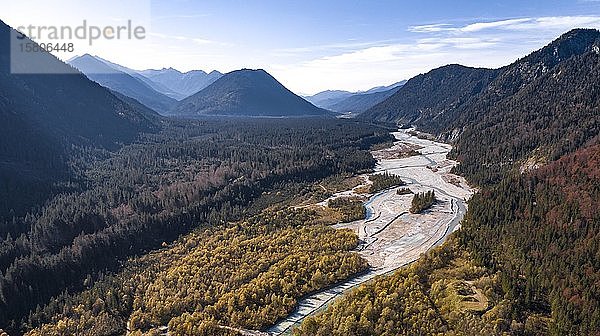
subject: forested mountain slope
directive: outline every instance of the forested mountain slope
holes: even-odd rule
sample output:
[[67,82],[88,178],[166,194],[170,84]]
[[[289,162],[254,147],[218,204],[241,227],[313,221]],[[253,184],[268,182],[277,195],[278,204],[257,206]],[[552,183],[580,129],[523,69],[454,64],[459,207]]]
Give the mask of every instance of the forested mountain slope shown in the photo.
[[502,272],[503,289],[506,299],[511,301],[514,316],[523,316],[523,311],[530,311],[549,315],[552,319],[549,325],[549,333],[555,335],[593,335],[600,332],[600,301],[597,294],[600,288],[600,146],[596,145],[579,150],[524,176],[507,179],[495,187],[476,196],[471,203],[469,213],[459,235],[462,245],[474,252],[475,260],[492,269]]
[[479,184],[498,181],[504,172],[512,168],[522,169],[555,159],[582,146],[596,142],[600,131],[600,114],[598,110],[600,99],[600,31],[591,29],[576,29],[567,33],[540,50],[498,70],[473,69],[456,66],[443,67],[412,79],[393,96],[360,116],[362,120],[393,122],[416,125],[420,129],[434,134],[456,145],[451,155],[463,163],[456,170]]
[[586,145],[597,143],[600,139],[600,55],[593,49],[600,47],[600,42],[587,47],[588,51],[581,55],[576,55],[560,63],[523,87],[516,93],[495,103],[484,105],[482,97],[476,106],[477,110],[470,111],[458,122],[464,125],[462,134],[458,138],[455,145],[454,154],[462,163],[457,171],[467,175],[479,183],[496,182],[504,169],[510,167],[525,168],[551,161]]
[[450,113],[466,104],[471,98],[483,91],[498,74],[498,70],[471,68],[458,65],[448,65],[412,78],[393,95],[387,99],[364,112],[358,118],[362,120],[385,122],[396,122],[402,124],[412,124],[421,125],[435,122],[439,115]]
[[538,79],[548,74],[558,65],[597,49],[600,32],[594,29],[574,29],[561,36],[547,46],[500,69],[477,69],[456,65],[445,66],[409,80],[406,85],[394,95],[363,114],[362,119],[372,121],[393,122],[413,124],[425,130],[436,134],[453,130],[477,122],[477,117],[485,113],[482,109],[489,109],[502,100],[510,98]]
[[106,89],[95,83],[49,54],[39,53],[40,60],[51,65],[65,74],[12,74],[10,67],[10,28],[0,21],[0,132],[0,218],[10,217],[14,214],[20,214],[56,189],[56,184],[67,179],[70,174],[68,163],[73,146],[78,147],[86,146],[113,149],[136,138],[140,132],[156,130],[156,114],[124,102]]
[[[503,69],[495,81],[442,127],[419,120],[421,126],[455,141],[454,154],[462,161],[457,170],[479,184],[481,189],[469,202],[469,209],[461,228],[444,246],[430,253],[410,268],[360,287],[322,313],[304,322],[296,335],[346,335],[350,334],[385,335],[391,330],[394,334],[479,335],[600,335],[600,301],[597,294],[600,289],[600,138],[600,49],[599,32],[595,30],[573,30],[544,48]],[[460,130],[450,136],[452,129]]]
[[[391,140],[386,130],[353,122],[319,118],[306,120],[294,119],[248,119],[166,122],[161,133],[144,136],[137,144],[126,146],[103,161],[91,163],[84,173],[86,178],[84,188],[61,194],[51,199],[41,210],[0,223],[0,234],[3,238],[0,250],[0,325],[15,332],[29,330],[28,316],[37,306],[47,304],[51,297],[69,289],[75,291],[81,290],[102,272],[118,269],[119,262],[135,254],[144,253],[199,227],[218,227],[253,214],[272,203],[253,205],[253,201],[275,188],[305,183],[336,174],[350,174],[372,168],[375,162],[368,151],[370,145]],[[41,316],[41,322],[48,323],[49,319]]]

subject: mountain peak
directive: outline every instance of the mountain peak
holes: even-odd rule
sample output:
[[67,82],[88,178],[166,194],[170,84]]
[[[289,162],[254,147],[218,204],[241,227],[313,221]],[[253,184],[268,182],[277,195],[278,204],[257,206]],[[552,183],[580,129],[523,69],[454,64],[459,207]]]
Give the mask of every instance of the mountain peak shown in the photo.
[[198,92],[211,84],[221,76],[220,73],[208,75],[202,70],[193,70],[183,73],[171,67],[158,70],[145,70],[138,72],[142,75],[159,84],[166,89],[170,91],[169,95],[179,100],[186,98]]
[[430,127],[448,117],[451,118],[454,110],[468,103],[469,99],[483,91],[498,75],[498,71],[489,69],[473,68],[455,64],[451,64],[430,71],[412,78],[400,89],[387,99],[364,112],[359,118],[363,119],[390,122],[399,122],[405,124],[411,124],[423,120],[432,121],[425,127]]
[[600,31],[596,29],[587,29],[577,28],[579,29],[574,29],[564,34],[550,44],[551,47],[559,48],[566,52],[570,51],[578,54],[583,52],[589,50],[589,48],[600,40]]
[[182,100],[173,113],[180,116],[196,116],[209,115],[232,116],[257,116],[278,117],[323,116],[329,113],[325,110],[318,108],[290,91],[263,69],[242,69],[227,73],[208,87],[192,96]]
[[224,75],[229,83],[238,86],[242,87],[251,86],[278,86],[285,89],[276,79],[263,69],[245,69],[235,70]]
[[228,74],[235,75],[243,75],[245,74],[250,75],[254,75],[267,76],[271,77],[265,70],[261,69],[254,69],[244,68],[242,69],[233,71]]
[[596,29],[588,28],[577,28],[569,31],[565,33],[556,40],[558,41],[562,39],[570,39],[575,38],[593,40],[598,39],[600,36],[600,30]]
[[600,44],[600,31],[595,29],[574,29],[564,34],[543,48],[524,58],[528,63],[540,63],[549,68],[573,56],[581,55],[592,50],[593,46]]
[[89,76],[92,74],[116,74],[120,72],[102,59],[96,56],[91,55],[87,53],[80,56],[74,58],[68,61],[68,65],[69,64]]
[[169,69],[165,69],[165,71],[171,72],[179,74],[182,74],[182,72],[172,67],[167,68]]
[[208,74],[205,71],[201,70],[191,70],[187,72],[182,73],[186,75],[189,74],[197,74],[199,73],[204,75]]

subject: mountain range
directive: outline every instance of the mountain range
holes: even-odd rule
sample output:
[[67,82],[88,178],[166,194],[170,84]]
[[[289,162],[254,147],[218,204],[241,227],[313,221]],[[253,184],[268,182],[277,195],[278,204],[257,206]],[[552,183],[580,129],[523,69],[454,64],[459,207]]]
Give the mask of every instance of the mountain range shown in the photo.
[[321,107],[330,106],[347,98],[353,95],[353,93],[348,91],[338,90],[326,90],[311,96],[304,96],[305,99],[310,102],[317,106]]
[[110,89],[135,99],[147,106],[163,114],[175,106],[176,102],[202,90],[222,76],[221,72],[215,71],[209,73],[199,70],[182,73],[172,68],[166,69],[137,71],[109,61],[97,56],[87,54],[70,59],[68,63],[83,73],[89,78]]
[[391,96],[399,90],[407,81],[401,81],[388,86],[379,86],[365,91],[353,92],[337,90],[329,90],[321,92],[311,96],[305,96],[304,98],[315,105],[335,112],[344,113],[351,113],[358,114],[363,112]]
[[[70,60],[69,64],[82,72],[92,80],[114,91],[139,102],[163,115],[190,118],[206,116],[258,116],[281,117],[316,116],[334,115],[324,110],[316,107],[287,89],[274,78],[263,70],[254,71],[245,69],[229,73],[224,75],[217,71],[207,73],[200,70],[182,73],[172,68],[159,70],[136,71],[100,58],[87,54]],[[382,95],[379,91],[368,95]]]
[[68,63],[83,73],[90,79],[105,87],[137,100],[141,103],[158,112],[170,110],[176,104],[176,100],[159,90],[160,85],[141,75],[134,71],[107,61],[98,57],[87,54],[70,60]]
[[213,83],[223,75],[223,74],[215,70],[208,73],[201,70],[195,70],[184,73],[172,68],[158,70],[145,70],[138,72],[142,75],[159,84],[171,91],[158,91],[178,100],[181,100],[194,94],[200,91]]
[[[388,87],[380,87],[364,92],[326,91],[307,98],[319,106],[328,105],[331,110],[347,113],[365,111],[357,117],[364,121],[413,125],[456,144],[453,154],[462,160],[461,170],[465,175],[479,173],[479,181],[493,180],[501,170],[482,172],[478,165],[497,160],[505,162],[504,167],[528,160],[552,160],[568,150],[580,147],[598,137],[597,114],[593,112],[595,89],[598,85],[596,60],[600,47],[598,30],[579,29],[568,32],[547,46],[507,66],[497,69],[472,68],[459,65],[448,65]],[[225,74],[195,71],[184,74],[174,69],[135,71],[91,55],[85,55],[69,61],[71,65],[84,70],[87,76],[112,90],[106,91],[77,74],[69,76],[4,76],[5,85],[11,89],[4,90],[0,108],[16,103],[44,106],[42,112],[27,117],[55,133],[66,133],[56,138],[96,141],[105,145],[130,140],[140,130],[153,128],[148,116],[156,117],[146,106],[165,115],[187,118],[210,116],[296,117],[303,116],[333,116],[326,109],[317,107],[291,92],[265,71],[244,69]],[[44,113],[51,105],[37,100],[63,94],[60,86],[73,85],[73,78],[85,82],[65,102],[82,95],[73,106],[84,106],[90,97],[102,95],[97,106],[81,114],[58,118],[52,113]],[[81,134],[92,129],[84,127],[65,129],[66,125],[81,123],[83,118],[109,121],[93,129],[101,135]],[[106,107],[123,104],[117,115],[130,121],[133,130],[128,129],[128,123],[118,123],[113,128],[114,110]],[[24,98],[30,88],[48,81],[65,81],[35,91],[36,97]],[[203,86],[208,86],[178,102],[167,95],[188,93]],[[48,54],[49,61],[65,67],[65,72],[73,71]],[[5,126],[20,123],[12,116],[7,116]],[[575,120],[590,126],[583,131],[575,126]],[[103,110],[107,117],[88,112],[93,110]],[[58,115],[71,112],[73,105],[60,111]],[[54,140],[40,142],[49,147]],[[577,78],[578,87],[568,81]],[[483,146],[469,146],[475,140]],[[22,95],[18,98],[8,98],[9,94]],[[8,68],[8,55],[3,55],[4,61]],[[123,134],[129,134],[126,140],[118,137]],[[518,151],[514,150],[515,142],[520,146]],[[10,29],[3,25],[5,35]],[[516,131],[519,127],[530,132]],[[557,108],[556,101],[561,102],[561,108]],[[16,110],[35,110],[21,107]],[[9,135],[13,128],[4,130]]]
[[402,81],[400,84],[389,89],[381,91],[377,91],[372,89],[363,93],[357,93],[350,96],[327,107],[327,109],[337,112],[342,113],[354,114],[354,115],[362,113],[372,107],[388,98],[397,92],[404,84]]
[[[90,79],[111,90],[134,99],[162,115],[185,117],[199,117],[205,115],[238,116],[281,116],[325,115],[323,111],[299,100],[295,94],[285,88],[271,76],[262,71],[266,76],[239,76],[240,72],[234,72],[224,75],[216,70],[209,73],[200,70],[191,71],[184,73],[172,68],[164,68],[160,70],[134,70],[109,61],[97,56],[86,54],[72,59],[67,62],[86,75]],[[388,86],[379,86],[366,91],[357,92],[339,91],[325,91],[304,99],[322,109],[345,114],[358,115],[395,94],[407,81],[401,81]],[[223,77],[228,77],[214,87],[210,87]],[[235,88],[238,83],[243,86]]]

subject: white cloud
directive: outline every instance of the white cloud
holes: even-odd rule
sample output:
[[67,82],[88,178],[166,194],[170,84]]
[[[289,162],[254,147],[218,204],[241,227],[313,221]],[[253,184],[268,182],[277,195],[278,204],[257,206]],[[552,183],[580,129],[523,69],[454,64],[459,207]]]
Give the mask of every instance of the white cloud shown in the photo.
[[350,40],[338,43],[336,43],[298,47],[275,49],[270,52],[271,55],[277,57],[300,57],[308,55],[320,54],[325,54],[344,53],[350,51],[385,46],[399,41],[392,39],[386,39],[388,40],[366,41],[362,41]]
[[200,45],[215,44],[213,45],[229,46],[229,44],[202,38],[177,35],[170,35],[159,33],[152,32],[149,35],[154,38],[160,39],[165,41],[174,40],[184,42],[192,42]]
[[554,17],[524,18],[518,18],[484,22],[478,22],[469,24],[462,26],[456,26],[447,23],[413,26],[408,29],[410,32],[421,33],[453,33],[457,34],[466,33],[472,33],[489,30],[512,30],[516,31],[544,29],[569,29],[577,27],[583,27],[596,28],[600,27],[600,16],[556,16]]
[[[284,65],[274,66],[269,70],[288,87],[296,92],[301,92],[309,94],[328,89],[344,89],[352,91],[364,90],[376,86],[394,83],[403,79],[407,79],[437,67],[452,63],[458,63],[474,66],[486,66],[495,67],[503,65],[511,57],[505,52],[499,52],[492,48],[492,44],[486,44],[476,39],[464,40],[460,39],[448,40],[432,40],[417,41],[413,44],[395,44],[383,47],[374,47],[333,56],[324,57],[299,64],[288,66]],[[477,53],[468,48],[478,48]]]
[[529,20],[529,21],[514,24],[508,27],[513,30],[529,30],[550,29],[562,31],[574,28],[600,28],[600,16],[563,16],[561,17],[543,17]]
[[526,19],[515,19],[503,20],[491,22],[483,22],[470,24],[459,29],[459,31],[464,32],[475,32],[487,29],[498,28],[509,28],[519,24],[527,22],[532,19],[524,18]]
[[526,23],[532,19],[526,18],[524,19],[512,19],[488,22],[480,22],[469,24],[465,26],[459,27],[444,23],[427,25],[413,26],[408,28],[409,32],[422,33],[455,32],[457,33],[464,32],[475,32],[487,29],[505,27],[509,27],[513,25],[521,23]]
[[[445,37],[427,38],[421,39],[417,41],[417,45],[420,46],[432,45],[438,48],[445,47],[452,47],[462,49],[477,49],[493,47],[501,42],[501,38],[491,37]],[[430,49],[429,47],[424,49]]]
[[409,32],[415,33],[413,39],[408,39],[401,42],[387,43],[344,51],[336,54],[294,64],[273,65],[269,70],[286,85],[295,91],[309,94],[328,89],[362,90],[379,85],[390,84],[423,73],[440,66],[456,63],[468,66],[494,68],[506,65],[523,56],[542,47],[568,30],[579,27],[600,28],[600,16],[558,16],[560,17],[513,18],[488,22],[475,22],[463,25],[454,25],[442,23],[408,27]]
[[410,49],[411,45],[396,44],[398,45],[392,45],[380,47],[373,47],[343,54],[334,56],[329,56],[306,63],[308,64],[316,65],[323,64],[347,64],[370,63],[384,62],[397,59],[398,55]]
[[419,33],[429,33],[433,32],[450,31],[454,30],[457,28],[452,28],[452,24],[430,24],[432,25],[427,25],[411,26],[408,30],[412,32]]

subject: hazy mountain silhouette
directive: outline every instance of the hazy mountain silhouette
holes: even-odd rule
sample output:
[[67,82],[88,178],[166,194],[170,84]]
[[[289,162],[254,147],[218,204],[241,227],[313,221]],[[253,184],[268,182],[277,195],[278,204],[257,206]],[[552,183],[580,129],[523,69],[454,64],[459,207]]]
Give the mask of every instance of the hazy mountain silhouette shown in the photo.
[[89,78],[103,86],[127,96],[135,99],[158,112],[164,114],[176,104],[176,100],[167,96],[153,88],[149,79],[144,79],[140,74],[136,75],[134,71],[113,63],[109,62],[98,57],[87,54],[70,60],[69,63],[83,73]]
[[382,87],[374,88],[363,93],[356,93],[326,108],[330,110],[341,113],[348,113],[359,114],[365,111],[388,98],[393,95],[404,85],[405,81],[386,87]]
[[171,91],[173,93],[164,93],[178,100],[181,100],[194,94],[200,91],[213,83],[223,75],[219,71],[214,71],[207,73],[201,70],[195,70],[184,73],[172,68],[167,69],[155,70],[148,70],[140,71],[139,73]]
[[316,106],[320,107],[325,108],[325,106],[331,106],[353,95],[353,93],[348,91],[338,90],[326,90],[311,96],[304,96],[305,99],[310,102]]
[[343,113],[359,113],[363,112],[386,99],[395,93],[398,89],[406,83],[406,81],[401,81],[388,86],[381,86],[375,87],[366,91],[353,92],[334,90],[323,91],[312,96],[303,97],[319,107],[333,111]]

